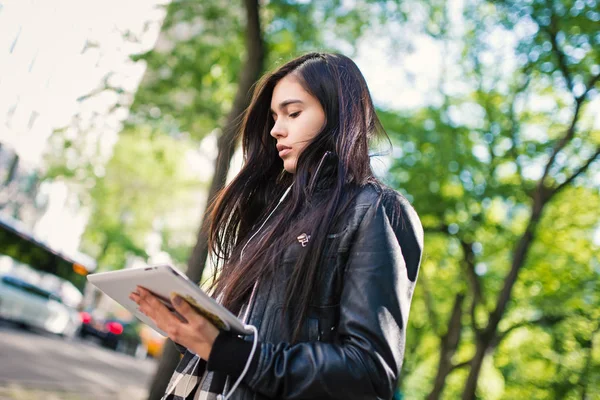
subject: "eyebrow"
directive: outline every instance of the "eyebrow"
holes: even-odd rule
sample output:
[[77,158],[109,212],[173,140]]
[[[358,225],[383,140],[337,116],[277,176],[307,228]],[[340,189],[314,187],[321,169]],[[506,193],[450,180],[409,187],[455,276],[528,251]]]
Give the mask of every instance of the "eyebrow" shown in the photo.
[[[289,99],[280,103],[278,108],[281,110],[291,104],[295,104],[297,103],[304,104],[303,101],[302,101],[298,99]],[[275,112],[272,108],[270,109],[271,113],[275,113]]]

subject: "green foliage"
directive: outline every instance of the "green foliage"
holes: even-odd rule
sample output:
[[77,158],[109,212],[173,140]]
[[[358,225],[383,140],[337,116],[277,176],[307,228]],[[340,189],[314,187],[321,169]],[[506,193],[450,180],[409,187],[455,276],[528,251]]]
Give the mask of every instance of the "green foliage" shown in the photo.
[[[564,399],[600,396],[600,294],[600,270],[598,161],[590,162],[600,145],[597,121],[598,79],[600,72],[600,8],[597,1],[465,1],[461,20],[452,22],[449,1],[358,1],[348,8],[340,0],[308,2],[275,0],[261,4],[260,15],[267,52],[265,66],[267,70],[300,53],[312,50],[339,50],[352,56],[358,39],[366,33],[379,32],[384,23],[420,22],[419,28],[443,45],[457,49],[459,57],[447,61],[447,77],[431,97],[438,100],[415,112],[382,111],[378,112],[394,144],[393,161],[386,179],[413,201],[426,231],[425,253],[409,320],[407,349],[400,386],[406,399],[422,399],[430,395],[439,365],[442,339],[451,329],[448,323],[457,295],[466,295],[462,308],[460,340],[450,359],[455,368],[446,377],[441,399],[460,399],[481,332],[486,328],[515,259],[517,245],[531,227],[531,241],[509,301],[483,363],[477,394],[481,399]],[[157,48],[134,58],[148,65],[129,118],[109,163],[104,168],[84,151],[84,138],[56,134],[58,155],[47,176],[78,181],[84,188],[81,198],[93,211],[84,238],[85,251],[98,256],[102,268],[121,268],[129,254],[145,256],[145,237],[154,230],[163,237],[163,249],[183,263],[195,238],[173,226],[162,225],[177,207],[184,214],[196,206],[190,193],[196,189],[183,163],[185,152],[208,134],[220,128],[234,98],[245,49],[245,16],[242,7],[215,0],[199,1],[171,1]],[[530,227],[537,195],[553,193],[536,223]],[[410,41],[399,36],[392,45]]]
[[90,193],[93,203],[92,213],[84,237],[84,244],[89,252],[99,257],[98,262],[105,268],[123,268],[128,254],[147,257],[145,250],[147,235],[156,230],[155,224],[160,223],[160,218],[176,211],[182,206],[188,206],[194,191],[199,189],[199,183],[186,171],[184,162],[186,153],[190,148],[186,143],[174,139],[166,135],[155,135],[150,128],[142,128],[122,133],[115,147],[113,156],[108,164],[104,175],[96,180],[96,184]]
[[[174,1],[168,7],[168,13],[156,48],[144,54],[135,55],[134,60],[146,62],[148,70],[138,91],[132,108],[133,116],[128,123],[135,125],[140,122],[163,127],[165,133],[174,135],[185,133],[196,139],[200,139],[221,125],[232,104],[243,59],[245,55],[245,18],[243,7],[232,7],[226,2],[211,0],[207,1]],[[341,46],[353,52],[356,41],[375,20],[383,18],[385,2],[358,2],[356,7],[342,8],[339,1],[297,2],[274,0],[261,5],[260,13],[263,36],[267,51],[265,66],[269,70],[275,65],[303,52],[319,49],[335,50]]]
[[[155,48],[145,53],[135,55],[132,59],[146,64],[146,72],[138,90],[123,132],[108,165],[104,167],[106,156],[100,148],[101,138],[94,138],[85,125],[94,126],[98,121],[83,123],[77,117],[73,125],[55,133],[51,140],[52,152],[48,155],[46,179],[62,179],[73,183],[72,189],[79,191],[81,202],[93,210],[84,238],[83,248],[99,257],[102,268],[122,268],[127,254],[145,256],[145,240],[153,225],[169,219],[168,210],[178,199],[169,196],[191,185],[185,179],[176,176],[181,168],[181,147],[192,147],[209,134],[219,130],[232,104],[245,55],[245,9],[221,1],[173,1],[167,7],[167,14]],[[384,2],[364,2],[353,8],[342,8],[339,1],[307,2],[292,2],[275,0],[260,6],[260,12],[263,35],[267,50],[265,66],[269,68],[301,52],[318,49],[333,49],[337,44],[353,49],[356,40],[374,20],[384,19]],[[194,239],[174,226],[163,225],[159,230],[166,250],[179,262],[184,263]]]
[[[394,160],[387,179],[412,199],[426,230],[426,253],[412,309],[408,337],[419,346],[409,345],[402,385],[408,399],[424,398],[429,394],[435,373],[429,370],[439,357],[439,343],[447,329],[454,296],[465,292],[468,297],[463,309],[461,341],[451,360],[456,365],[472,359],[476,330],[485,328],[512,263],[516,247],[532,216],[533,197],[552,153],[561,146],[541,186],[546,194],[566,182],[567,186],[551,198],[534,230],[533,240],[498,331],[499,344],[484,362],[478,388],[479,398],[494,399],[534,398],[539,399],[581,398],[583,389],[592,397],[600,395],[598,349],[600,262],[600,242],[593,240],[599,229],[600,193],[592,171],[597,171],[597,161],[579,173],[600,146],[591,101],[598,98],[597,76],[600,72],[597,28],[600,15],[597,2],[504,1],[496,3],[466,2],[462,57],[452,66],[462,72],[464,91],[451,93],[442,85],[443,103],[409,114],[381,112],[382,121],[394,143]],[[460,398],[469,367],[454,369],[447,378],[442,398]],[[492,45],[499,35],[513,35],[518,39],[513,51],[500,52]],[[503,59],[516,60],[514,70],[507,73]]]

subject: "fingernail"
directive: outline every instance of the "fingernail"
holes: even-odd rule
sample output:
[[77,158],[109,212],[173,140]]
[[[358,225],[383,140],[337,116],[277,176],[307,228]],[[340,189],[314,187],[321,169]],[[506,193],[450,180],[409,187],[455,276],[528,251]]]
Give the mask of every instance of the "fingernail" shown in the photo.
[[181,304],[182,300],[182,299],[179,295],[175,295],[173,299],[174,304],[179,306]]

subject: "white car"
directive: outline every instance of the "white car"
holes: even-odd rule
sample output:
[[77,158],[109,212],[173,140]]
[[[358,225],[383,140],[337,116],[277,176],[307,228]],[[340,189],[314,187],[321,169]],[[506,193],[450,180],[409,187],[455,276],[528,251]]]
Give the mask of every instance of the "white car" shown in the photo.
[[70,305],[65,304],[59,296],[53,293],[14,275],[5,274],[0,276],[0,317],[70,338],[74,337],[81,324],[80,316],[76,309]]

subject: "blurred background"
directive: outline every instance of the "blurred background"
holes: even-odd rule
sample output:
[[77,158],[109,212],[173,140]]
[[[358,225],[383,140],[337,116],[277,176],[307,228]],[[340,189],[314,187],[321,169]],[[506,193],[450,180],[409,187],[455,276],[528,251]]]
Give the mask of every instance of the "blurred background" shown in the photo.
[[600,399],[600,3],[595,0],[451,0],[318,0],[247,0],[230,3],[219,0],[130,0],[82,1],[0,0],[0,399],[50,398],[67,399],[159,399],[178,357],[171,344],[87,284],[86,274],[170,261],[197,282],[211,273],[203,235],[198,235],[207,202],[241,167],[240,145],[233,140],[238,115],[246,108],[253,83],[264,73],[305,52],[319,50],[340,52],[353,58],[365,76],[393,148],[383,141],[373,145],[373,166],[379,177],[411,200],[425,225],[425,252],[409,320],[405,360],[396,397],[404,399]]

